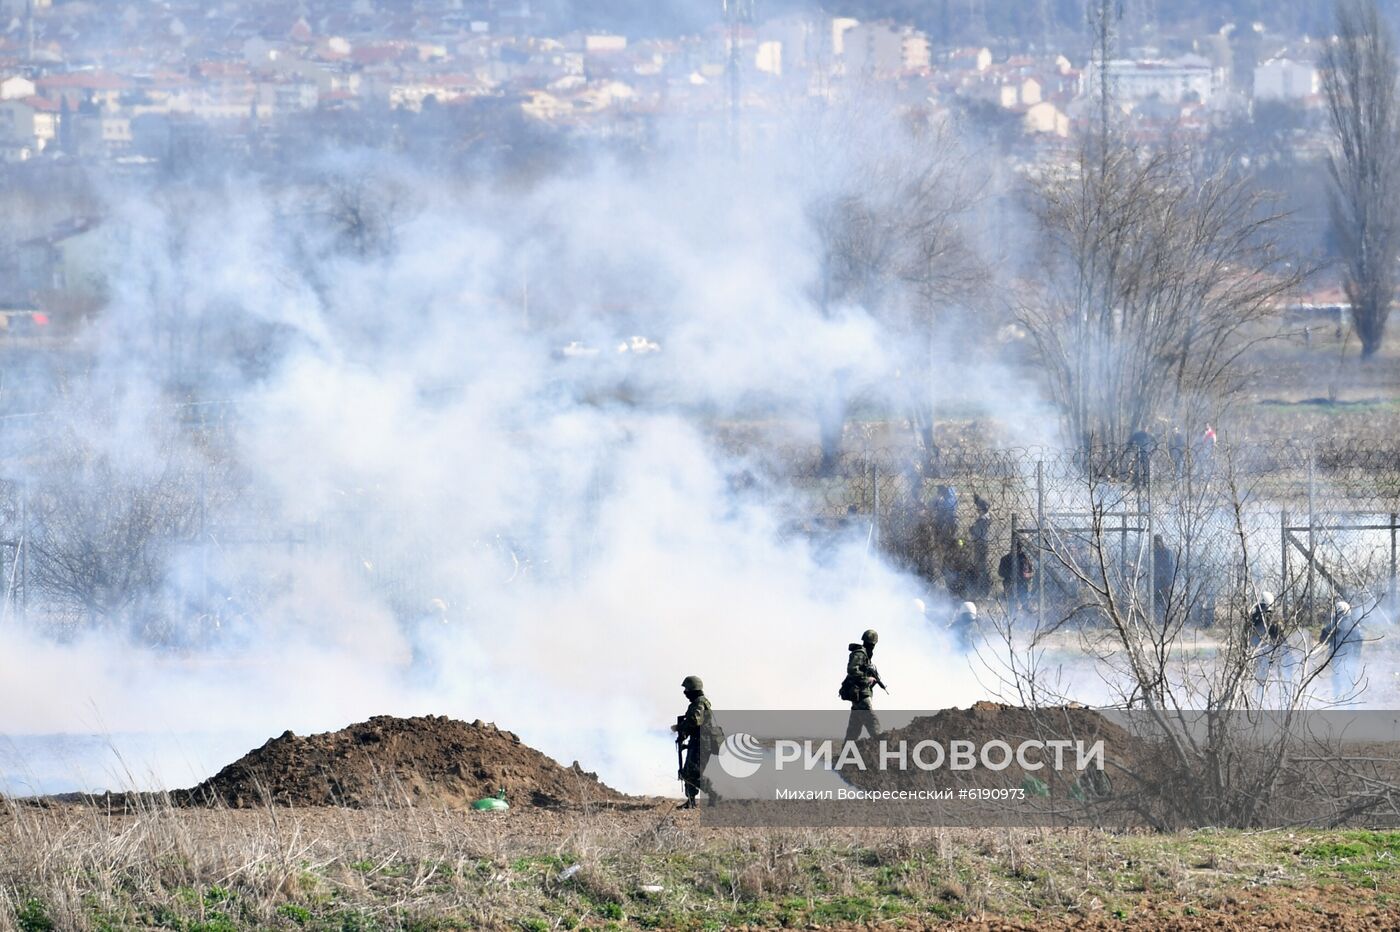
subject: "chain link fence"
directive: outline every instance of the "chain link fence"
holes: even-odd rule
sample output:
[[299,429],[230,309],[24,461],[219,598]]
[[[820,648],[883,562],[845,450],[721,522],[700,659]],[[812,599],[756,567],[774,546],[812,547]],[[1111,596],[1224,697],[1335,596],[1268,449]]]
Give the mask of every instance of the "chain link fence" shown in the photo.
[[1397,538],[1400,533],[1400,451],[1347,446],[1310,446],[1288,443],[1233,448],[1144,443],[1087,452],[1052,448],[945,449],[932,459],[910,445],[849,450],[825,469],[819,449],[779,450],[766,460],[771,483],[800,492],[789,528],[808,535],[863,529],[890,562],[920,577],[932,595],[977,602],[993,600],[1013,610],[1069,613],[1083,593],[1064,557],[1100,551],[1107,565],[1093,568],[1098,576],[1145,588],[1160,605],[1175,592],[1192,591],[1192,615],[1202,627],[1215,622],[1215,605],[1226,591],[1270,591],[1307,618],[1322,619],[1336,597],[1393,609],[1396,600]]
[[[1189,591],[1190,615],[1202,627],[1218,622],[1216,604],[1239,604],[1240,589],[1273,592],[1300,615],[1321,620],[1336,596],[1391,611],[1395,607],[1400,505],[1400,450],[1281,443],[1243,447],[1142,443],[1114,450],[944,448],[933,458],[911,445],[874,444],[849,447],[834,461],[815,447],[763,448],[752,442],[734,454],[729,490],[735,501],[758,500],[781,514],[783,534],[819,542],[861,535],[884,559],[922,581],[930,596],[1090,620],[1082,584],[1063,558],[1102,559],[1104,577],[1159,603]],[[67,524],[56,520],[72,508],[24,486],[0,482],[0,582],[5,590],[4,617],[39,616],[76,628],[135,606],[160,624],[217,626],[256,614],[267,593],[279,586],[278,565],[296,557],[324,560],[400,616],[422,619],[440,610],[443,556],[484,567],[485,583],[567,579],[585,574],[599,546],[584,526],[503,527],[479,540],[460,541],[446,524],[417,533],[367,500],[315,520],[289,523],[273,504],[226,487],[226,479],[189,468],[143,499],[124,489],[112,492],[109,511]],[[599,501],[581,507],[578,524],[597,523]],[[120,589],[164,587],[143,603]],[[606,482],[589,493],[604,499]]]

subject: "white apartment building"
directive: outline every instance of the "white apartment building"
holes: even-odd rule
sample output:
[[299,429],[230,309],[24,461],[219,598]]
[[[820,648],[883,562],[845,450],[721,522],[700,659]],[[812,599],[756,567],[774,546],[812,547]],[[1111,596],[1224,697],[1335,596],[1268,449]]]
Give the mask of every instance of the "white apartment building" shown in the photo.
[[[1119,101],[1133,102],[1156,98],[1164,101],[1179,103],[1193,97],[1207,104],[1220,85],[1220,77],[1205,60],[1193,55],[1172,61],[1150,60],[1111,60],[1107,62],[1106,74],[1110,95]],[[1089,97],[1099,97],[1100,64],[1091,62],[1085,67],[1081,81],[1082,93]]]
[[1313,63],[1283,58],[1275,58],[1258,65],[1254,72],[1254,96],[1257,101],[1299,101],[1320,93],[1320,73]]

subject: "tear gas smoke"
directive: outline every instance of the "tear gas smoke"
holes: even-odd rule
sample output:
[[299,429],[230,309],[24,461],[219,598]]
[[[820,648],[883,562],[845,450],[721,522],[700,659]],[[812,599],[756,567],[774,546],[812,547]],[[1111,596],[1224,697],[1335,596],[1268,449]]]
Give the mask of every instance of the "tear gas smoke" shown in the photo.
[[[975,700],[982,692],[937,628],[909,608],[921,589],[868,552],[863,529],[818,554],[808,539],[781,532],[792,489],[730,482],[748,463],[715,439],[717,424],[762,418],[765,430],[808,440],[814,406],[838,374],[869,403],[895,410],[908,389],[884,394],[912,364],[876,308],[843,303],[822,313],[812,295],[821,271],[807,208],[841,166],[793,163],[796,147],[781,139],[741,167],[727,160],[660,155],[642,169],[601,159],[523,190],[456,181],[362,155],[324,154],[306,182],[254,176],[148,193],[110,185],[103,261],[109,304],[82,339],[93,361],[34,431],[78,437],[87,457],[126,477],[155,475],[186,461],[204,482],[189,538],[161,550],[161,605],[202,607],[167,619],[186,635],[156,647],[117,612],[81,615],[61,633],[10,618],[0,632],[0,734],[79,732],[268,735],[326,729],[374,714],[429,713],[494,720],[561,760],[578,759],[624,790],[668,790],[673,782],[664,729],[676,712],[682,675],[701,673],[717,707],[836,707],[847,642],[871,625],[882,631],[880,666],[903,707],[938,707]],[[168,404],[177,390],[220,403],[215,437],[177,427],[192,411]],[[935,346],[934,387],[959,383],[959,346]],[[167,760],[139,779],[186,784],[196,764]],[[48,458],[24,458],[16,483],[43,485]],[[74,474],[81,495],[100,499],[105,490],[90,471]],[[995,410],[1013,420],[1035,403],[1000,396]],[[1011,383],[979,371],[974,391]]]

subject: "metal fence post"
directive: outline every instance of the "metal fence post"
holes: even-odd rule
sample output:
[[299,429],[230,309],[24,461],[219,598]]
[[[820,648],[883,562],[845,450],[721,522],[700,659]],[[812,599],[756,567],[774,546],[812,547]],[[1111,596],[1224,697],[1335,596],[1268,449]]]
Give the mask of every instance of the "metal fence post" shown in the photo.
[[1044,505],[1045,501],[1044,488],[1043,459],[1038,459],[1036,472],[1037,486],[1037,549],[1035,567],[1037,583],[1037,625],[1044,625],[1044,593],[1045,582],[1044,573],[1046,564],[1044,558]]
[[[1131,562],[1133,566],[1133,572],[1135,576],[1139,564],[1135,561],[1130,561],[1127,550],[1129,534],[1128,515],[1125,511],[1118,515],[1119,519],[1120,552],[1119,559],[1120,576],[1126,582],[1129,577],[1129,567]],[[1139,512],[1134,521],[1141,518],[1141,500],[1139,496]]]
[[1397,513],[1391,512],[1389,521],[1390,529],[1390,554],[1389,577],[1387,593],[1387,602],[1393,607],[1396,596],[1397,554]]
[[[1186,499],[1187,503],[1184,549],[1185,563],[1178,559],[1173,575],[1173,587],[1178,579],[1182,579],[1182,591],[1187,602],[1187,621],[1194,613],[1196,617],[1196,624],[1200,626],[1205,615],[1206,599],[1196,592],[1193,587],[1194,567],[1194,526],[1200,512],[1195,507],[1193,477],[1193,457],[1188,446],[1185,458]],[[1213,610],[1204,626],[1213,626],[1215,620]]]
[[1018,514],[1013,512],[1010,517],[1010,539],[1008,552],[1011,562],[1009,579],[1004,582],[1006,599],[1009,613],[1013,615],[1017,613],[1019,606],[1017,581],[1019,577],[1019,563],[1020,553],[1018,528],[1019,522]]
[[[1153,517],[1153,478],[1150,463],[1146,478],[1145,510],[1144,514],[1145,520],[1147,552],[1147,579],[1148,603],[1147,617],[1155,620],[1157,593],[1157,584],[1155,570],[1155,543]],[[1166,622],[1166,601],[1164,592],[1163,621]]]
[[1289,518],[1287,509],[1281,509],[1280,518],[1281,577],[1279,595],[1281,602],[1280,609],[1284,613],[1284,617],[1288,617],[1291,599],[1291,587],[1289,571]]
[[1308,475],[1308,567],[1306,604],[1308,613],[1306,621],[1310,624],[1316,615],[1314,582],[1316,558],[1317,556],[1315,534],[1315,447],[1310,451]]

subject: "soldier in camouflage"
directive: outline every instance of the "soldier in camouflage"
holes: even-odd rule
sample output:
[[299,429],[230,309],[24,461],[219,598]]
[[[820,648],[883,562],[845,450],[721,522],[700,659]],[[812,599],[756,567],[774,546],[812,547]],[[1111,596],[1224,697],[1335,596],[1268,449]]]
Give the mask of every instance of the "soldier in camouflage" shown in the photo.
[[848,645],[849,654],[846,676],[840,689],[841,698],[851,701],[851,710],[845,737],[846,741],[858,740],[864,730],[873,738],[879,734],[880,727],[871,705],[873,690],[880,676],[872,662],[873,651],[878,640],[878,633],[872,629],[863,633],[861,642]]
[[713,721],[712,707],[704,692],[700,676],[686,676],[681,685],[689,704],[686,711],[672,727],[678,744],[685,750],[684,762],[678,775],[685,785],[686,802],[680,808],[686,809],[695,808],[697,795],[703,790],[707,795],[709,805],[713,806],[721,799],[704,773],[711,755],[719,750],[718,731]]

